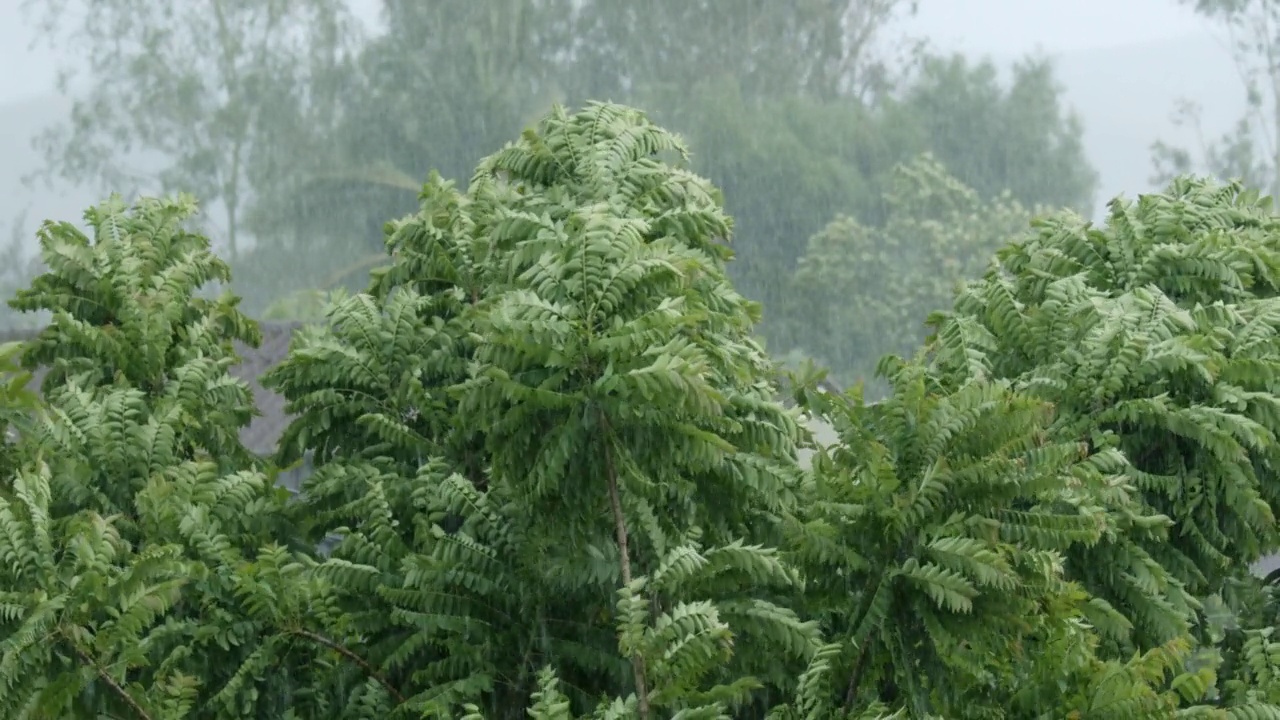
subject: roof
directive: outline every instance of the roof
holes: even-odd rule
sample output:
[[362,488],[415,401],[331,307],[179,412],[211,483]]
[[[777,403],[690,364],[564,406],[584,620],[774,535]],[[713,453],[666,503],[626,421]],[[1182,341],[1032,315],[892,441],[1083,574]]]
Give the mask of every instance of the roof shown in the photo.
[[[274,453],[278,442],[292,418],[284,412],[285,399],[280,395],[263,387],[261,381],[263,374],[286,358],[294,331],[304,324],[300,322],[260,322],[263,340],[257,349],[236,341],[234,347],[241,360],[229,370],[232,375],[246,382],[253,394],[260,415],[255,417],[240,433],[241,441],[250,451],[265,456]],[[0,331],[0,342],[27,340],[35,336],[38,330],[24,330]],[[29,386],[37,392],[45,371],[38,368]]]

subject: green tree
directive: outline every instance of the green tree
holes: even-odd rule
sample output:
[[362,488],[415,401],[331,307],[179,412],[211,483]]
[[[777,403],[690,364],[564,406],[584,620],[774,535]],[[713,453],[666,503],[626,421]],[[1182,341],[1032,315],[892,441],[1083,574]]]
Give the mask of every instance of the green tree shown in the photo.
[[[798,475],[798,425],[771,394],[772,364],[750,335],[759,308],[734,293],[723,268],[730,222],[706,181],[653,158],[658,153],[684,154],[680,141],[627,107],[596,105],[574,115],[557,110],[519,140],[482,162],[465,194],[437,181],[427,185],[419,214],[389,226],[392,265],[375,273],[369,291],[341,300],[331,308],[327,325],[300,334],[288,360],[268,378],[299,416],[287,432],[281,463],[312,449],[318,470],[305,486],[305,515],[314,519],[312,535],[341,530],[331,567],[350,613],[404,701],[384,696],[385,712],[419,714],[476,702],[493,717],[522,717],[543,665],[553,665],[579,713],[616,694],[646,717],[662,708],[742,705],[761,682],[790,686],[781,658],[808,659],[819,645],[813,628],[776,601],[793,591],[798,579],[768,546],[780,536],[768,519],[790,505]],[[424,615],[450,619],[425,625],[411,619]]]
[[990,59],[976,62],[958,54],[946,56],[925,56],[913,81],[885,103],[883,122],[888,126],[902,125],[912,129],[915,152],[930,151],[959,181],[977,191],[982,198],[993,198],[1007,192],[1024,207],[1044,206],[1073,209],[1085,214],[1091,213],[1099,176],[1089,162],[1083,146],[1083,124],[1078,114],[1067,106],[1051,60],[1032,56],[1013,64],[1008,82],[1002,81],[999,69]]
[[884,36],[896,19],[916,13],[918,0],[803,0],[783,5],[762,0],[734,3],[594,0],[583,5],[577,25],[580,44],[573,59],[581,75],[581,92],[593,97],[616,93],[621,87],[686,89],[693,79],[732,84],[759,105],[778,98],[797,96],[825,100],[853,97],[867,102],[896,87],[898,78],[892,69],[898,59],[885,52]]
[[947,306],[964,282],[983,273],[999,248],[1030,226],[1032,214],[1007,194],[988,201],[950,175],[930,154],[898,168],[883,201],[888,213],[882,225],[869,227],[850,217],[840,216],[812,238],[787,286],[783,302],[778,305],[778,319],[769,326],[769,336],[783,348],[814,358],[829,368],[840,386],[873,380],[879,358],[890,353],[909,356],[922,346],[928,333],[923,320],[933,311]]
[[209,251],[210,241],[185,227],[196,208],[188,197],[169,201],[143,200],[129,208],[116,198],[85,213],[91,237],[69,223],[46,223],[40,234],[42,261],[49,268],[9,302],[17,310],[51,312],[53,321],[20,347],[25,368],[47,367],[40,391],[47,409],[16,424],[20,468],[0,482],[0,555],[6,559],[0,570],[0,713],[7,717],[87,717],[182,718],[314,716],[290,693],[309,682],[307,664],[288,663],[295,628],[318,613],[309,603],[316,586],[308,583],[294,554],[302,548],[282,515],[287,492],[273,488],[271,473],[239,443],[238,432],[256,411],[247,385],[227,375],[234,339],[253,344],[261,338],[256,325],[236,309],[236,298],[202,299],[195,292],[209,281],[230,279],[227,266]]
[[[1052,405],[1014,389],[1013,382],[975,380],[953,388],[922,364],[889,357],[881,367],[894,392],[882,402],[866,403],[857,389],[845,395],[813,392],[813,374],[796,382],[803,407],[832,424],[840,437],[833,447],[818,453],[797,514],[788,521],[789,544],[808,581],[803,599],[805,614],[821,619],[825,636],[845,642],[828,660],[845,682],[831,689],[825,717],[879,703],[902,708],[912,717],[1032,717],[1169,718],[1180,705],[1203,701],[1216,679],[1211,666],[1185,669],[1191,645],[1182,637],[1122,663],[1097,657],[1098,636],[1088,622],[1095,599],[1067,576],[1063,555],[1073,548],[1087,547],[1124,528],[1112,524],[1096,502],[1118,460],[1114,451],[1094,454],[1074,439],[1048,437],[1056,416]],[[1167,672],[1185,691],[1180,696],[1161,686]]]
[[323,133],[340,90],[335,73],[354,31],[344,2],[337,0],[217,0],[174,8],[136,0],[98,2],[25,0],[24,9],[38,14],[42,35],[69,58],[60,81],[65,94],[85,62],[89,92],[76,98],[69,123],[46,130],[37,140],[49,164],[42,175],[98,184],[118,190],[196,193],[205,203],[221,205],[223,221],[218,233],[225,241],[229,260],[235,265],[243,246],[243,214],[252,194],[256,155],[300,132]]
[[1123,454],[1109,507],[1130,496],[1141,505],[1121,511],[1133,526],[1119,539],[1070,557],[1070,573],[1126,617],[1118,626],[1099,617],[1094,620],[1125,645],[1130,641],[1149,647],[1190,631],[1211,595],[1221,595],[1231,611],[1243,612],[1251,562],[1279,547],[1274,517],[1280,497],[1270,479],[1277,462],[1278,399],[1271,391],[1280,358],[1276,325],[1280,230],[1269,203],[1254,192],[1182,177],[1161,194],[1145,195],[1137,203],[1113,201],[1106,225],[1097,229],[1075,215],[1063,214],[1039,221],[1036,232],[1000,251],[999,264],[960,295],[951,313],[936,316],[939,364],[956,378],[1007,378],[1057,407],[1053,436],[1073,438],[1094,448],[1118,448]]

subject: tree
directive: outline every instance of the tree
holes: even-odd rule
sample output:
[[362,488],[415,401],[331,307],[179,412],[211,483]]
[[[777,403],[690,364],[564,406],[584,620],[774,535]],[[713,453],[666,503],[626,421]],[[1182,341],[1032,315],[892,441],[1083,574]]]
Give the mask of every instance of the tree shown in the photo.
[[[708,702],[741,704],[756,672],[774,670],[764,646],[805,661],[818,647],[811,626],[770,600],[785,595],[797,579],[768,546],[777,536],[762,519],[788,505],[797,473],[798,426],[767,391],[772,364],[749,336],[757,308],[733,292],[722,267],[729,224],[706,181],[651,159],[658,152],[684,153],[678,141],[633,110],[595,104],[574,116],[557,110],[519,141],[482,162],[465,195],[438,181],[428,185],[419,214],[391,228],[392,266],[376,273],[369,292],[341,301],[330,310],[328,328],[306,333],[270,380],[300,416],[286,433],[283,461],[313,449],[318,470],[305,489],[317,534],[345,528],[334,558],[359,565],[363,581],[350,571],[348,604],[396,684],[415,687],[406,710],[415,713],[482,699],[492,717],[520,717],[544,662],[570,683],[569,698],[581,712],[598,702],[597,687],[632,692],[641,716],[677,701],[686,681]],[[427,628],[394,620],[411,612],[471,617],[489,629],[482,640],[474,622]],[[425,592],[449,604],[430,608],[408,598]],[[483,585],[458,584],[459,571],[489,578]],[[620,626],[622,651],[631,666],[618,664],[614,628]],[[676,656],[663,656],[659,648],[693,642]],[[422,523],[444,523],[428,534],[413,529]],[[388,605],[370,605],[370,595],[386,597]],[[725,502],[701,503],[708,492]]]
[[1280,232],[1269,202],[1235,184],[1223,186],[1180,177],[1162,194],[1145,195],[1137,203],[1113,201],[1106,226],[1097,230],[1075,215],[1063,214],[1038,221],[1038,231],[1000,251],[999,264],[961,294],[950,313],[936,315],[938,363],[960,382],[972,378],[1006,378],[1055,405],[1058,413],[1052,436],[1073,438],[1095,449],[1118,448],[1126,460],[1114,468],[1117,481],[1110,504],[1114,509],[1136,498],[1140,506],[1121,510],[1133,527],[1119,539],[1070,558],[1072,575],[1128,617],[1118,626],[1098,618],[1101,627],[1112,627],[1123,648],[1158,644],[1190,631],[1210,596],[1220,595],[1232,612],[1245,612],[1243,593],[1251,581],[1248,565],[1279,546],[1275,516],[1280,498],[1269,478],[1278,460],[1276,398],[1270,390],[1280,359],[1276,322]]
[[769,334],[782,347],[822,361],[842,387],[873,380],[878,360],[887,353],[910,356],[923,344],[928,333],[923,321],[935,309],[946,307],[965,281],[982,273],[993,259],[995,251],[1030,225],[1032,215],[1007,194],[988,201],[950,175],[930,154],[896,169],[894,181],[882,200],[888,214],[882,225],[869,227],[852,218],[840,215],[812,238],[788,285]]
[[[847,640],[828,660],[843,683],[831,689],[827,716],[880,703],[904,709],[910,717],[1171,717],[1180,704],[1202,701],[1216,679],[1210,666],[1185,669],[1192,643],[1181,637],[1125,662],[1098,658],[1091,597],[1066,573],[1061,555],[1123,530],[1097,512],[1097,492],[1106,489],[1115,457],[1109,453],[1091,454],[1075,439],[1046,437],[1056,418],[1052,406],[1002,380],[977,380],[948,388],[944,379],[920,363],[889,356],[881,367],[894,392],[882,402],[866,404],[857,389],[844,395],[814,392],[812,371],[797,380],[799,403],[837,428],[840,440],[829,450],[818,451],[798,515],[788,520],[789,543],[808,582],[803,601],[806,613],[822,619],[825,636]],[[1189,690],[1180,696],[1159,685],[1167,673]]]
[[[256,339],[234,296],[199,298],[197,288],[229,270],[189,226],[191,200],[110,201],[87,214],[88,236],[67,223],[47,223],[41,237],[47,269],[13,304],[53,312],[52,323],[19,349],[23,366],[47,368],[39,401],[4,384],[0,417],[17,430],[0,471],[0,712],[13,717],[250,718],[725,718],[901,720],[910,717],[1276,717],[1280,670],[1266,629],[1251,625],[1226,642],[1222,616],[1189,628],[1205,597],[1178,591],[1217,588],[1241,621],[1275,616],[1264,585],[1231,567],[1197,581],[1179,556],[1206,552],[1200,537],[1242,549],[1266,535],[1251,489],[1271,467],[1270,408],[1278,404],[1265,379],[1273,340],[1272,216],[1251,197],[1187,181],[1083,239],[1064,220],[1000,253],[1002,264],[962,295],[928,354],[881,363],[894,393],[880,403],[818,391],[819,370],[791,377],[798,408],[780,403],[773,363],[752,336],[761,309],[734,290],[727,271],[731,222],[713,185],[689,171],[683,142],[630,107],[595,103],[573,114],[559,108],[481,163],[465,191],[433,176],[414,214],[387,225],[387,261],[361,293],[335,293],[322,321],[303,330],[269,380],[297,414],[275,462],[247,455],[234,438],[252,410],[246,386],[226,376],[234,339]],[[1217,516],[1158,495],[1173,485],[1141,472],[1141,442],[1183,454],[1182,486],[1217,483],[1226,502]],[[297,503],[269,486],[274,467],[310,450],[318,466]],[[1145,429],[1101,427],[1153,397],[1184,422]],[[802,467],[803,414],[824,417],[840,439]],[[1134,357],[1136,330],[1163,322],[1178,333]],[[1164,280],[1167,304],[1130,311],[1153,293],[1142,273]],[[1162,541],[1161,501],[1190,534]],[[1187,243],[1152,242],[1132,227],[1168,230]],[[1153,620],[1165,617],[1174,632],[1146,647]],[[340,539],[327,558],[307,542],[330,532]],[[1059,289],[1094,287],[1068,308]]]
[[73,0],[26,1],[23,8],[42,13],[41,31],[58,49],[74,51],[59,85],[68,94],[80,61],[87,60],[88,94],[77,98],[69,125],[48,129],[37,141],[49,164],[44,175],[138,192],[158,186],[162,192],[184,191],[198,194],[205,202],[222,204],[224,237],[230,262],[237,263],[242,247],[242,215],[252,193],[254,164],[270,145],[302,130],[323,133],[340,90],[336,73],[354,30],[345,3],[335,0],[310,0],[302,3],[279,0],[212,0],[176,8],[132,0],[84,3]]
[[826,101],[852,97],[868,104],[897,85],[898,76],[891,69],[899,59],[884,51],[883,36],[897,18],[917,12],[918,0],[804,0],[784,6],[762,0],[727,5],[710,2],[671,3],[654,1],[638,3],[615,0],[594,0],[583,5],[578,20],[578,41],[573,58],[582,75],[580,92],[592,97],[607,96],[629,86],[644,96],[647,90],[685,88],[693,79],[734,84],[758,106],[772,99],[795,96]]
[[1213,141],[1205,138],[1198,104],[1188,100],[1179,101],[1173,122],[1194,132],[1198,147],[1187,149],[1156,140],[1152,147],[1154,172],[1152,182],[1165,184],[1178,175],[1202,169],[1222,179],[1241,179],[1250,186],[1264,189],[1273,196],[1280,196],[1280,52],[1280,39],[1275,30],[1280,24],[1280,4],[1271,0],[1179,0],[1182,4],[1194,6],[1195,11],[1224,30],[1246,96],[1247,110],[1233,128]]
[[945,56],[925,56],[913,81],[887,101],[882,122],[887,126],[903,125],[913,130],[916,152],[930,151],[959,181],[977,191],[982,198],[993,198],[1007,192],[1025,207],[1069,208],[1084,213],[1091,213],[1099,177],[1087,158],[1083,144],[1083,124],[1078,114],[1067,106],[1051,60],[1033,55],[1013,64],[1008,82],[1002,82],[998,67],[988,59],[977,63],[959,54]]
[[[202,300],[195,291],[210,280],[229,280],[228,266],[209,251],[210,241],[184,228],[195,208],[190,198],[125,205],[116,198],[85,213],[91,237],[69,223],[46,222],[39,237],[46,270],[9,303],[18,310],[51,312],[53,320],[20,348],[24,368],[47,367],[40,389],[46,409],[17,421],[19,468],[0,481],[0,555],[7,559],[0,569],[0,668],[0,713],[7,717],[100,717],[103,713],[140,719],[256,716],[287,717],[288,707],[306,708],[288,695],[294,680],[308,684],[306,666],[287,663],[288,625],[314,614],[307,603],[315,586],[298,577],[294,535],[283,522],[284,492],[274,489],[265,467],[240,444],[237,433],[255,411],[247,385],[226,375],[233,358],[231,339],[254,343],[261,339],[256,325],[237,310],[234,296]],[[270,679],[260,679],[264,661],[278,663]]]

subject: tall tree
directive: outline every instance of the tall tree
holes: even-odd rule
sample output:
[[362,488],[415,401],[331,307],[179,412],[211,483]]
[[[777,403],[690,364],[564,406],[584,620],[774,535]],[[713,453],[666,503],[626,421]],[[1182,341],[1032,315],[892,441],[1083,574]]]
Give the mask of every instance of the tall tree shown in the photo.
[[[1007,240],[1028,229],[1033,214],[1007,193],[989,200],[951,175],[935,158],[927,155],[899,167],[882,199],[889,211],[883,223],[869,226],[851,217],[840,215],[810,239],[777,309],[782,321],[769,324],[770,337],[784,348],[812,357],[830,369],[841,387],[874,380],[879,359],[890,352],[909,356],[924,343],[928,332],[923,322],[930,312],[948,306],[962,283],[984,272],[996,252]],[[877,395],[888,387],[878,387],[868,395]]]
[[784,97],[799,94],[825,99],[854,96],[867,100],[893,87],[895,58],[882,45],[886,30],[897,18],[916,12],[918,0],[801,0],[782,4],[763,0],[729,3],[704,0],[671,3],[664,0],[594,0],[583,5],[579,17],[579,39],[574,48],[574,59],[579,61],[586,93],[616,92],[624,88],[638,89],[646,86],[685,87],[693,80],[709,78],[736,82],[745,94],[756,99]]
[[1112,201],[1107,220],[1100,228],[1069,212],[1040,220],[1036,230],[999,251],[997,264],[960,294],[951,313],[936,315],[938,364],[959,381],[1004,377],[1053,404],[1057,415],[1050,436],[1071,438],[1090,448],[1118,448],[1123,454],[1111,501],[1133,493],[1146,519],[1122,509],[1134,524],[1123,536],[1068,556],[1072,575],[1128,617],[1117,625],[1098,615],[1100,630],[1121,640],[1122,652],[1162,644],[1196,626],[1200,603],[1216,592],[1231,600],[1247,582],[1249,564],[1280,549],[1276,520],[1280,491],[1272,480],[1280,461],[1280,413],[1270,390],[1280,376],[1280,220],[1254,190],[1179,177],[1163,193],[1145,195],[1135,202]]
[[912,128],[919,151],[930,150],[956,178],[987,198],[1008,191],[1018,201],[1027,206],[1042,204],[1090,213],[1099,177],[1089,162],[1083,146],[1083,124],[1078,114],[1065,103],[1052,60],[1032,55],[1014,64],[1007,80],[1002,80],[1000,69],[991,60],[974,61],[959,54],[924,57],[914,81],[884,105],[887,125]]
[[[332,82],[357,28],[343,0],[205,0],[174,5],[136,0],[25,0],[24,9],[34,14],[47,40],[63,51],[72,50],[60,79],[60,91],[77,97],[69,123],[45,131],[36,141],[49,163],[44,176],[95,182],[115,190],[137,192],[146,189],[192,192],[223,209],[221,233],[233,264],[242,248],[241,214],[250,196],[250,155],[263,144],[263,129],[278,120],[278,114],[296,114],[299,100],[318,107],[332,106],[338,94]],[[292,123],[293,131],[323,132],[323,113],[312,113],[305,124]]]

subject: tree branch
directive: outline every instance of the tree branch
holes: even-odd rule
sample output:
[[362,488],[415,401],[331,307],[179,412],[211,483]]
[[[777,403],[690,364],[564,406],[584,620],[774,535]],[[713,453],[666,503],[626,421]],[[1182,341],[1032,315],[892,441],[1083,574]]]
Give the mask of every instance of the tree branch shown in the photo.
[[392,684],[373,667],[369,662],[341,644],[317,633],[299,628],[290,628],[287,632],[309,640],[335,652],[354,663],[376,680],[395,698],[397,702],[403,704],[405,699]]
[[[618,479],[610,444],[612,435],[606,418],[602,416],[601,423],[605,430],[604,447],[608,488],[611,508],[614,520],[616,537],[620,552],[622,581],[624,585],[630,585],[632,577],[629,555],[629,541],[624,517],[622,512]],[[642,656],[636,651],[631,658],[635,680],[639,714],[642,720],[646,720],[650,717],[645,664]]]
[[84,651],[68,639],[77,657],[87,666],[93,669],[101,681],[105,684],[117,695],[143,720],[152,720],[151,715],[117,682]]

